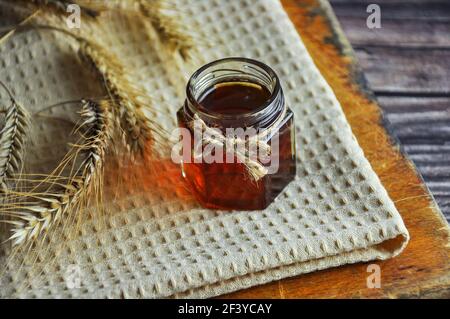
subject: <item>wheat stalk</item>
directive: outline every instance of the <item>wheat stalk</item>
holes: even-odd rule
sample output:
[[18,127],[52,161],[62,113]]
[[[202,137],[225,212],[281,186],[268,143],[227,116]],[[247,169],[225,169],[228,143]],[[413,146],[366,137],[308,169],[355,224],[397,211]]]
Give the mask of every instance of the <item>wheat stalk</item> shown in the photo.
[[155,110],[155,103],[142,87],[131,80],[132,76],[128,73],[127,69],[114,54],[107,51],[101,46],[89,40],[73,34],[65,30],[55,28],[55,30],[63,31],[76,39],[79,44],[79,52],[81,59],[85,61],[102,77],[105,88],[114,104],[114,114],[120,121],[120,125],[125,134],[125,140],[132,153],[144,155],[150,145],[158,143],[164,145],[166,140],[164,129],[149,117],[152,109]]
[[198,46],[197,40],[194,35],[195,34],[183,21],[181,12],[177,9],[177,5],[173,1],[167,0],[153,0],[149,1],[145,0],[138,0],[138,7],[142,14],[150,19],[151,23],[157,32],[162,43],[167,45],[172,50],[177,51],[180,53],[184,60],[192,59],[193,55],[192,53]]
[[143,90],[130,80],[131,77],[125,68],[114,55],[106,51],[100,46],[87,41],[81,41],[80,47],[79,51],[83,59],[89,62],[92,67],[102,76],[106,88],[113,101],[117,105],[116,112],[120,120],[121,126],[125,133],[127,143],[134,153],[139,152],[143,155],[149,145],[150,140],[154,137],[153,142],[157,141],[157,135],[163,135],[163,130],[158,124],[151,120],[147,114],[154,105],[153,101]]
[[[148,96],[129,80],[125,69],[114,56],[105,51],[102,47],[72,33],[66,30],[51,26],[38,26],[20,25],[15,31],[25,31],[35,29],[45,29],[63,32],[77,40],[81,57],[90,62],[102,77],[111,99],[105,108],[106,102],[98,104],[91,102],[84,104],[82,115],[85,119],[82,126],[96,123],[96,133],[83,144],[74,146],[74,150],[64,159],[54,173],[46,176],[44,180],[27,180],[31,185],[39,184],[41,191],[37,192],[35,187],[30,191],[24,192],[8,191],[6,195],[8,199],[0,207],[0,215],[14,217],[8,223],[13,225],[13,234],[10,238],[15,246],[32,242],[51,227],[61,220],[61,216],[65,215],[70,211],[85,207],[85,202],[92,190],[101,190],[97,182],[102,176],[100,170],[103,166],[104,156],[107,146],[106,140],[110,140],[115,127],[112,120],[106,120],[110,117],[119,118],[120,124],[126,132],[128,143],[133,150],[144,153],[152,136],[151,128],[158,128],[157,124],[153,123],[144,112],[147,107],[153,105]],[[86,155],[86,159],[81,166],[81,174],[72,175],[68,178],[63,176],[60,167],[64,167],[72,160],[77,157],[80,152]],[[42,190],[42,185],[49,186]]]
[[150,118],[150,114],[155,104],[152,99],[139,84],[133,82],[125,67],[114,54],[107,51],[101,46],[86,38],[77,35],[65,29],[49,25],[19,25],[14,32],[28,31],[34,29],[51,30],[63,33],[75,39],[78,43],[79,47],[78,51],[82,60],[86,61],[102,78],[106,89],[115,106],[113,114],[120,119],[120,126],[125,134],[126,143],[133,154],[139,153],[144,156],[151,143],[163,146],[167,144],[167,135],[164,129],[158,124]]
[[[195,32],[189,28],[189,26],[182,21],[183,14],[177,8],[177,3],[172,0],[133,0],[111,1],[79,0],[73,2],[78,4],[83,8],[97,14],[100,12],[110,10],[121,11],[138,12],[148,19],[151,24],[156,31],[162,43],[172,51],[178,51],[184,60],[192,60],[196,53],[200,41],[195,36]],[[60,9],[60,12],[65,12],[68,3],[67,1],[33,0],[29,1]]]
[[4,125],[0,133],[0,186],[4,191],[7,187],[6,180],[13,177],[15,173],[19,172],[22,166],[24,145],[26,136],[26,130],[29,124],[29,117],[27,112],[14,98],[6,85],[0,82],[0,84],[7,92],[10,97],[10,105],[4,109],[5,113]]
[[59,174],[51,175],[45,179],[45,183],[50,184],[44,192],[11,193],[13,197],[18,194],[21,202],[5,204],[2,211],[6,216],[11,211],[10,216],[16,217],[9,223],[15,226],[12,230],[13,234],[10,238],[15,246],[32,242],[60,221],[62,216],[81,208],[85,207],[93,192],[101,188],[104,164],[107,150],[110,143],[114,128],[113,119],[111,115],[109,102],[103,101],[99,102],[89,101],[83,101],[84,104],[80,113],[82,122],[76,131],[83,131],[84,141],[81,145],[74,145],[66,159],[74,160],[80,153],[84,158],[80,166],[69,178],[60,177]]
[[92,7],[79,4],[78,1],[73,1],[53,0],[22,0],[31,3],[42,8],[45,8],[56,11],[56,12],[67,13],[67,9],[69,5],[73,4],[77,4],[79,5],[82,12],[89,16],[95,18],[93,17],[99,16],[98,15],[100,11],[96,8],[92,8]]
[[32,184],[44,185],[48,185],[47,189],[37,192],[33,187],[31,191],[23,192],[8,191],[8,201],[3,204],[0,209],[0,215],[14,217],[9,223],[14,225],[13,234],[10,238],[15,246],[32,242],[61,220],[61,216],[85,206],[86,202],[93,190],[100,190],[99,181],[102,177],[101,171],[108,142],[112,137],[114,126],[112,120],[108,120],[111,116],[120,119],[120,125],[125,132],[127,143],[133,151],[144,153],[151,140],[156,142],[158,135],[163,136],[161,128],[148,117],[145,110],[154,105],[150,98],[139,86],[132,82],[124,67],[115,56],[104,50],[100,45],[65,30],[52,26],[30,26],[21,25],[14,31],[20,31],[36,29],[46,29],[63,32],[76,39],[79,45],[80,56],[89,62],[102,77],[106,88],[111,98],[108,104],[112,107],[105,107],[105,102],[99,103],[89,102],[84,105],[82,115],[84,119],[82,127],[92,125],[85,143],[81,145],[75,145],[73,151],[64,159],[59,167],[64,167],[81,153],[86,157],[76,174],[63,177],[60,170],[47,176],[44,180],[27,180]]

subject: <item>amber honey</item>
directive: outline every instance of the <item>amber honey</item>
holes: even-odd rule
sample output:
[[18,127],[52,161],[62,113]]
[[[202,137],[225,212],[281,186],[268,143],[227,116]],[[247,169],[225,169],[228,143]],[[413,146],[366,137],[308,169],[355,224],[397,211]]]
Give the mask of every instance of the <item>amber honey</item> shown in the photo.
[[227,115],[235,115],[244,114],[255,110],[268,101],[271,95],[270,91],[266,88],[258,84],[246,82],[240,82],[236,81],[232,82],[218,83],[205,93],[199,102],[203,108],[211,112]]
[[206,207],[220,209],[256,210],[266,208],[295,176],[295,132],[292,112],[287,108],[279,81],[274,72],[262,63],[252,60],[237,58],[216,61],[204,67],[195,73],[188,84],[187,101],[177,114],[180,127],[190,130],[192,139],[184,142],[182,147],[193,148],[195,144],[194,133],[191,123],[196,114],[204,124],[220,131],[224,136],[227,128],[255,129],[271,149],[270,161],[257,162],[265,168],[269,168],[270,172],[256,180],[250,175],[248,166],[240,162],[232,148],[224,148],[223,153],[216,157],[214,162],[196,161],[193,154],[189,161],[182,162],[183,174],[199,201]]

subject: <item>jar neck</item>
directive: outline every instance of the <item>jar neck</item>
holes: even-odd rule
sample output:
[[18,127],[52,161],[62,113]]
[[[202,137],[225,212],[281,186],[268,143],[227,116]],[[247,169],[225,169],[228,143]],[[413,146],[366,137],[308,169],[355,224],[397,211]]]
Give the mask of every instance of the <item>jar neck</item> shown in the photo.
[[[200,117],[208,126],[222,128],[252,127],[257,128],[269,128],[285,111],[285,102],[283,92],[278,78],[274,71],[266,65],[258,61],[244,58],[225,58],[227,59],[218,60],[204,66],[194,73],[187,86],[187,98],[184,107],[184,111],[188,117],[192,119],[196,115]],[[244,113],[226,114],[210,110],[204,107],[201,102],[204,95],[218,84],[233,82],[245,82],[261,86],[271,93],[269,97],[264,103],[253,110]]]

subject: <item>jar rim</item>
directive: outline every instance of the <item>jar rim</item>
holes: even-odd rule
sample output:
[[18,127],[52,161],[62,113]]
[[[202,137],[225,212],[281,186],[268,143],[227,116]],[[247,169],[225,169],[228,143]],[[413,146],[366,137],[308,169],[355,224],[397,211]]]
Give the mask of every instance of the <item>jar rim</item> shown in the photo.
[[[274,70],[266,64],[257,60],[241,57],[229,57],[217,60],[216,60],[206,64],[193,73],[188,82],[186,89],[186,95],[189,106],[193,112],[198,113],[203,118],[214,120],[225,120],[248,119],[258,117],[264,113],[270,106],[274,105],[274,101],[282,95],[282,91],[280,81]],[[267,74],[274,83],[273,87],[270,91],[270,97],[260,106],[250,111],[237,114],[226,114],[204,108],[195,96],[195,82],[200,76],[203,73],[210,68],[214,67],[221,64],[229,63],[230,62],[246,63],[250,65],[254,65]]]

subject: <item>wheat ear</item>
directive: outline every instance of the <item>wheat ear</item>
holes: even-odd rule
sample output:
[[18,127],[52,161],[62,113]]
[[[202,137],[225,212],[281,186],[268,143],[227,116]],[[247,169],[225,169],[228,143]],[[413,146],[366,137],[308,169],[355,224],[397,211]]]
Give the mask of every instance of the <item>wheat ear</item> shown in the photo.
[[194,52],[198,46],[198,42],[195,37],[195,33],[182,21],[180,12],[177,8],[177,4],[170,0],[155,0],[149,1],[143,0],[139,0],[139,9],[143,15],[149,18],[151,23],[159,35],[161,42],[168,46],[171,49],[179,52],[184,60],[191,60]]
[[188,25],[183,22],[182,13],[177,7],[177,3],[172,0],[134,0],[108,1],[99,6],[97,1],[87,0],[79,0],[78,2],[101,11],[111,10],[116,11],[138,12],[144,17],[148,18],[150,23],[157,33],[162,43],[171,50],[179,52],[184,60],[192,59],[194,51],[196,53],[198,46],[202,41],[195,36],[196,32],[190,29]]
[[13,205],[9,202],[5,209],[10,209],[14,211],[11,215],[17,217],[8,223],[15,225],[12,230],[13,234],[10,238],[15,246],[32,242],[55,225],[61,221],[62,216],[80,209],[86,206],[93,192],[100,190],[102,181],[105,156],[114,128],[113,119],[111,115],[109,102],[85,101],[81,112],[82,122],[77,130],[83,130],[84,142],[80,145],[75,145],[71,153],[68,157],[72,158],[79,154],[85,155],[79,168],[63,184],[64,177],[46,178],[49,185],[47,191],[31,193],[20,193],[21,201]]
[[4,125],[0,132],[0,186],[4,191],[7,187],[7,179],[13,178],[14,174],[18,173],[21,169],[23,161],[23,154],[25,141],[27,132],[25,131],[29,125],[29,117],[27,112],[14,98],[5,84],[0,81],[0,85],[5,89],[10,97],[10,105],[4,108],[5,114]]
[[161,142],[162,140],[157,138],[164,135],[164,131],[157,123],[150,119],[148,114],[150,110],[155,104],[149,96],[143,90],[130,80],[131,76],[128,74],[126,69],[115,56],[107,52],[101,47],[85,40],[80,43],[80,53],[102,77],[106,88],[114,103],[118,106],[115,110],[120,120],[121,126],[125,133],[126,140],[132,152],[140,152],[144,154],[150,142]]
[[104,85],[114,105],[113,112],[115,116],[119,119],[121,129],[123,130],[126,143],[133,154],[145,155],[149,146],[157,144],[164,146],[167,144],[166,133],[164,129],[155,121],[150,118],[151,110],[156,110],[154,101],[152,99],[139,84],[132,81],[132,75],[128,73],[126,68],[114,54],[105,50],[102,46],[97,44],[93,41],[74,34],[66,30],[50,26],[38,26],[38,28],[48,28],[48,29],[62,32],[76,39],[79,45],[79,53],[82,60],[86,61],[103,80]]
[[[67,9],[69,5],[74,4],[78,4],[78,2],[76,1],[51,0],[21,0],[23,1],[31,3],[41,8],[43,8],[48,9],[67,14]],[[86,14],[86,15],[94,18],[99,15],[99,11],[96,10],[87,6],[81,5],[79,5],[82,12]]]
[[154,101],[145,91],[142,87],[131,80],[132,76],[128,74],[127,70],[115,55],[105,50],[102,46],[97,44],[93,41],[77,35],[65,29],[49,25],[21,25],[16,28],[15,32],[21,32],[35,29],[50,30],[63,33],[75,39],[79,45],[79,51],[80,57],[90,65],[102,78],[106,89],[114,105],[113,112],[116,117],[120,119],[120,125],[125,134],[125,140],[132,153],[136,153],[144,155],[150,145],[159,144],[164,147],[167,143],[167,135],[164,129],[157,123],[150,118],[151,109],[156,110]]

